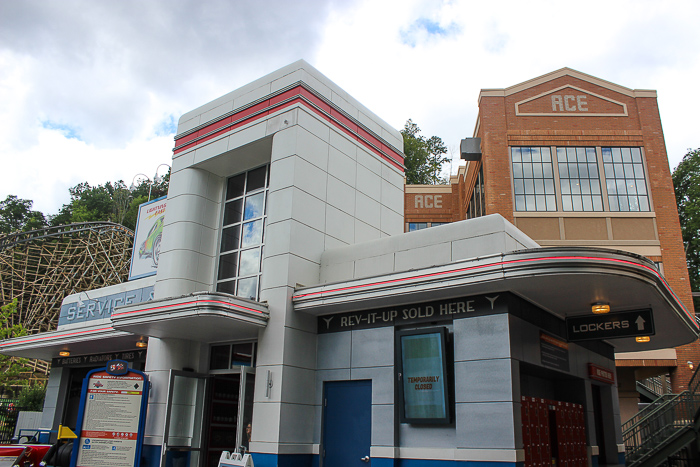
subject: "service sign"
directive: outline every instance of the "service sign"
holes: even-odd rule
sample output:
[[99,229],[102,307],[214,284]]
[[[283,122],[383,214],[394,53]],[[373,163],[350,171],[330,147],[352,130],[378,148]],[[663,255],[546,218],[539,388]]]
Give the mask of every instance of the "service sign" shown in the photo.
[[446,363],[445,346],[446,334],[443,327],[417,331],[407,331],[398,333],[401,363],[400,375],[402,402],[401,421],[411,423],[449,423],[449,413],[446,377]]
[[134,467],[139,465],[145,418],[146,403],[148,395],[148,381],[143,373],[128,368],[127,362],[119,360],[109,361],[106,368],[91,371],[84,382],[79,415],[78,437],[71,461],[71,467]]
[[140,205],[136,228],[129,275],[129,280],[150,276],[156,274],[158,265],[161,245],[165,211],[167,202],[166,197],[163,197]]

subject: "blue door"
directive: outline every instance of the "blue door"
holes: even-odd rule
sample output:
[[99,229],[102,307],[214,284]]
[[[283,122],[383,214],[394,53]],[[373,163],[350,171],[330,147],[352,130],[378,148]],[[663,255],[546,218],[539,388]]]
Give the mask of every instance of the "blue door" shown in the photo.
[[370,455],[371,435],[371,403],[372,385],[370,380],[361,380],[357,381],[324,382],[324,409],[323,444],[321,452],[322,467],[365,467],[371,465]]

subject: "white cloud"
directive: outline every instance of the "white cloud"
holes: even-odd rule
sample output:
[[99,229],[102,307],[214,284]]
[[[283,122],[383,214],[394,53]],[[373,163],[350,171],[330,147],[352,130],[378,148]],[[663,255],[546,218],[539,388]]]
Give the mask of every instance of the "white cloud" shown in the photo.
[[173,123],[181,114],[299,58],[305,58],[370,109],[398,129],[411,117],[423,130],[423,134],[441,136],[449,148],[474,132],[479,89],[506,87],[566,66],[627,87],[656,89],[672,168],[678,163],[688,147],[700,147],[698,137],[700,97],[694,92],[700,71],[700,36],[693,21],[700,15],[698,2],[590,1],[584,5],[544,1],[518,2],[514,1],[476,2],[465,0],[308,1],[291,3],[283,0],[257,1],[195,0],[95,2],[84,0],[53,1],[3,2],[0,17],[0,159],[9,170],[0,171],[0,200],[10,193],[36,200],[35,208],[52,215],[68,198],[67,188],[83,181],[97,184],[122,178],[128,183],[136,172],[149,173],[171,157]]

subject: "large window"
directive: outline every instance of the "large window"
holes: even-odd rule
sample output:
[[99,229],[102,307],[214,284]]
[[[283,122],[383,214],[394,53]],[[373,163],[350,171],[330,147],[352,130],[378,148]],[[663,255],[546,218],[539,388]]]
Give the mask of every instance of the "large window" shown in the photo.
[[602,154],[610,211],[650,211],[650,206],[645,175],[640,148],[602,148]]
[[268,180],[268,165],[235,176],[228,179],[224,210],[217,281],[217,291],[229,293],[245,298],[254,300],[258,299],[264,229],[266,214],[266,203]]
[[[624,211],[632,212],[651,211],[651,205],[647,185],[641,148],[601,147],[511,147],[514,198],[516,211],[554,211],[577,212]],[[556,165],[552,162],[551,151],[556,152]]]
[[551,152],[549,147],[511,147],[516,211],[557,211]]
[[565,148],[557,148],[557,158],[563,211],[603,211],[603,205],[596,153],[595,147],[567,147]]
[[477,176],[467,211],[467,218],[470,219],[485,215],[484,183],[483,170],[483,165],[477,175]]

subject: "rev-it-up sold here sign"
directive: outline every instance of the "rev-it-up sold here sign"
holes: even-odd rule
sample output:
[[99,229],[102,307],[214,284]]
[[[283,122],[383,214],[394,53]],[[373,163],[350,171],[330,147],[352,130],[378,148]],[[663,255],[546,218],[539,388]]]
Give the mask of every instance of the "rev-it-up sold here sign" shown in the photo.
[[566,318],[567,336],[568,341],[576,341],[598,339],[609,339],[640,336],[655,334],[654,327],[652,309],[643,309],[641,310],[631,311],[616,313],[610,313],[602,315],[595,315],[572,317]]

